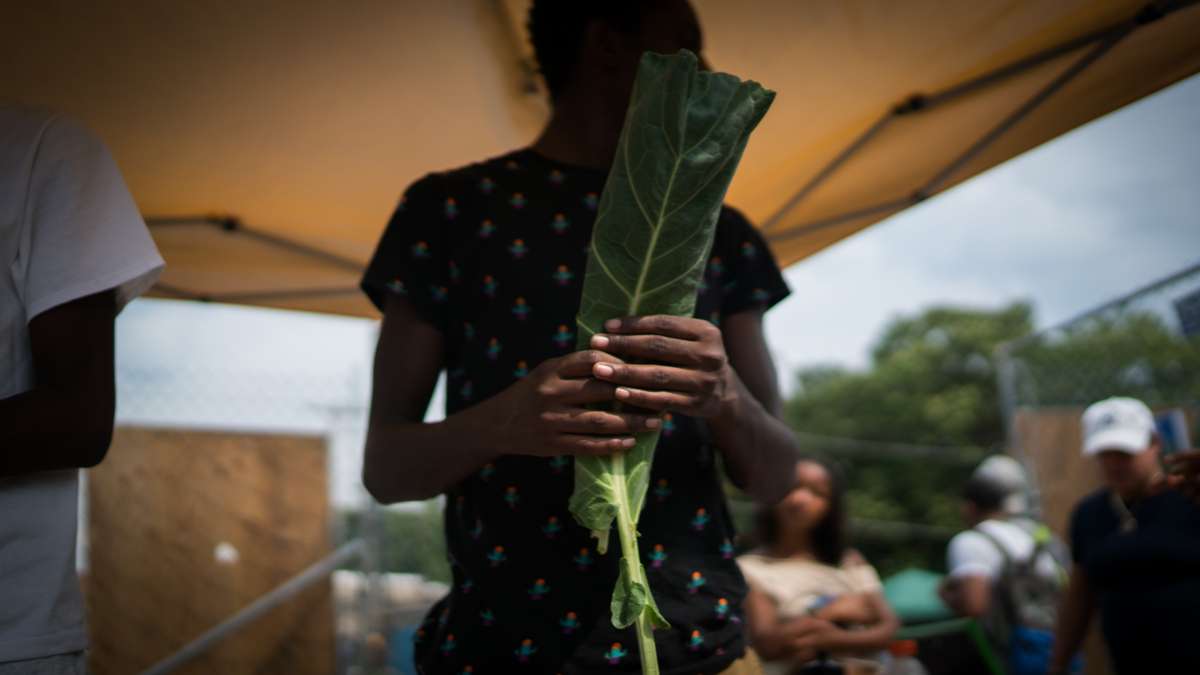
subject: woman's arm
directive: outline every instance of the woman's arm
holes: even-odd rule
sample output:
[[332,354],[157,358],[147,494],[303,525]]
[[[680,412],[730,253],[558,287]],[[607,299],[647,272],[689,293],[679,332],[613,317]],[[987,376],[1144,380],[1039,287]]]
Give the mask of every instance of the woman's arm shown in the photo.
[[864,625],[874,623],[877,619],[877,612],[869,593],[849,593],[841,596],[813,614],[814,616],[834,623]]
[[781,621],[775,604],[766,594],[751,587],[747,596],[745,607],[749,628],[750,641],[759,656],[767,661],[791,659],[801,662],[811,660],[816,657],[816,650],[809,648],[798,649],[794,642],[800,634],[801,622],[818,620],[809,618]]
[[791,659],[801,662],[812,660],[821,652],[869,652],[885,649],[900,626],[900,622],[880,592],[863,594],[869,606],[872,620],[863,628],[852,630],[842,628],[825,619],[814,617],[804,617],[781,621],[774,603],[764,594],[751,588],[745,604],[750,630],[751,643],[762,658],[769,661]]
[[900,622],[880,591],[861,594],[866,599],[868,620],[862,628],[846,629],[825,620],[826,626],[815,626],[799,640],[798,645],[811,647],[819,651],[844,652],[868,652],[881,650],[887,648],[900,626]]

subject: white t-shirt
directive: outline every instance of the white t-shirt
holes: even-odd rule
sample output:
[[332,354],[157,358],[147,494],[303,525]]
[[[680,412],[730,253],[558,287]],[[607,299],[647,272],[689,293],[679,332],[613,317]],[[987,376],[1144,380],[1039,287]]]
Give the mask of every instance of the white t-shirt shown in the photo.
[[882,591],[882,584],[875,569],[868,564],[845,564],[839,568],[812,560],[772,557],[758,550],[738,557],[737,562],[749,585],[774,601],[780,620],[786,620],[804,616],[822,596],[835,596]]
[[[48,111],[0,104],[0,270],[0,400],[31,390],[34,374],[27,323],[41,313],[68,302],[109,289],[117,289],[118,310],[153,284],[164,265],[114,162],[104,145],[83,127]],[[25,660],[85,649],[86,631],[75,569],[79,471],[69,469],[0,479],[0,662]]]
[[[881,592],[882,584],[875,569],[867,563],[848,563],[836,567],[812,560],[772,557],[761,550],[739,556],[738,563],[750,587],[768,597],[775,606],[779,620],[789,620],[805,615],[821,597]],[[835,654],[836,659],[849,672],[875,673],[880,669],[877,661],[844,654]],[[801,665],[792,659],[763,662],[763,675],[790,675]]]
[[[960,533],[951,540],[947,552],[947,565],[951,579],[977,575],[995,580],[1003,572],[1005,557],[995,544],[982,534],[972,529]],[[995,539],[1015,562],[1026,562],[1034,552],[1035,539],[1029,530],[1016,523],[1000,520],[987,520],[975,526]],[[1048,578],[1056,578],[1060,572],[1051,552],[1043,550],[1035,564],[1035,572]]]

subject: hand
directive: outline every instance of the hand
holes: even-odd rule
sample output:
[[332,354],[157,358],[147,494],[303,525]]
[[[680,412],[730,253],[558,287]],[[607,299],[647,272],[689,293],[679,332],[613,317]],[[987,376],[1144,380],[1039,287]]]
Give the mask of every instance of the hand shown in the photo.
[[805,616],[793,620],[788,623],[787,630],[788,637],[787,642],[789,651],[796,658],[803,661],[814,660],[820,652],[833,650],[836,646],[836,639],[841,632],[839,628],[829,621],[809,616]]
[[614,401],[614,385],[592,379],[591,374],[597,363],[622,364],[621,360],[603,352],[593,350],[578,352],[545,361],[524,378],[484,405],[489,405],[488,427],[494,431],[501,454],[522,454],[542,456],[573,455],[605,455],[632,448],[635,442],[633,434],[659,428],[661,420],[653,415],[587,409],[590,404]]
[[616,385],[615,394],[617,400],[642,409],[659,412],[676,412],[699,418],[713,418],[721,413],[737,388],[729,385],[733,376],[724,347],[721,331],[711,323],[699,319],[657,315],[609,320],[604,327],[606,332],[592,337],[591,347],[636,363],[596,363],[591,373],[598,379]]
[[835,623],[850,624],[868,624],[875,620],[875,610],[865,594],[856,593],[842,595],[829,604],[817,611],[814,615],[818,618]]
[[1172,487],[1179,490],[1195,501],[1200,502],[1200,450],[1192,449],[1171,454],[1165,459],[1168,469],[1173,472],[1168,477],[1168,484]]

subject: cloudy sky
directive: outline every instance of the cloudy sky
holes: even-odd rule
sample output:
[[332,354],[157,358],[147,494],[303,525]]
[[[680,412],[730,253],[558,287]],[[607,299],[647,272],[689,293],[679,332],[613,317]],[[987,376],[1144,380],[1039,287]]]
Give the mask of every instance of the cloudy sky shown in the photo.
[[[838,244],[785,271],[794,295],[769,313],[766,332],[786,389],[796,367],[823,363],[865,368],[870,346],[888,320],[937,304],[997,308],[1019,299],[1034,302],[1038,327],[1050,326],[1200,260],[1200,77],[1195,77],[1045,145]],[[334,442],[344,485],[356,484],[361,407],[366,400],[374,335],[374,322],[266,310],[162,301],[137,301],[120,318],[118,363],[122,371],[120,417],[125,422],[323,431],[333,423],[344,429]],[[440,410],[440,397],[436,397],[430,412]]]
[[786,270],[794,295],[768,316],[768,338],[783,371],[819,361],[864,367],[871,344],[888,318],[915,312],[934,303],[994,308],[1022,298],[1034,302],[1038,327],[1050,326],[1200,260],[1200,77],[1195,77],[1065,135],[842,242]]

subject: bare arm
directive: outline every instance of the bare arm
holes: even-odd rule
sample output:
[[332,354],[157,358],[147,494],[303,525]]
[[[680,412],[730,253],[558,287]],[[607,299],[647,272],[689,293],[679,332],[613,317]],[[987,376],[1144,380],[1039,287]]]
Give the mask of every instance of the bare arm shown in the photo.
[[726,391],[732,393],[722,414],[710,421],[718,447],[722,449],[731,478],[736,484],[762,503],[773,504],[783,497],[793,485],[795,463],[799,458],[800,450],[793,433],[781,418],[783,406],[774,364],[766,344],[762,325],[763,313],[758,311],[740,313],[727,317],[723,332],[725,346],[729,361],[729,382]]
[[801,644],[811,644],[821,650],[845,652],[867,652],[885,649],[889,645],[900,626],[900,622],[880,591],[865,594],[870,610],[871,619],[865,622],[863,627],[851,630],[835,626],[824,634],[814,633],[809,640],[801,640]]
[[777,416],[782,408],[773,367],[762,331],[762,312],[745,312],[728,317],[724,332],[707,322],[691,318],[660,316],[626,318],[605,327],[606,333],[593,338],[593,347],[641,364],[596,368],[595,376],[618,385],[617,399],[651,411],[672,411],[706,419],[725,457],[732,479],[750,495],[763,503],[776,503],[792,485],[792,468],[800,453],[794,435]]
[[1076,563],[1073,568],[1063,600],[1060,606],[1055,633],[1054,648],[1048,671],[1050,673],[1066,672],[1068,666],[1073,657],[1079,650],[1086,635],[1095,608],[1095,598],[1083,568]]
[[437,423],[423,423],[423,417],[445,357],[441,332],[423,320],[412,305],[401,296],[391,296],[386,307],[375,358],[372,399],[363,467],[364,485],[377,501],[388,503],[429,498],[443,492],[490,460],[505,454],[561,455],[607,454],[633,446],[633,433],[657,427],[661,422],[655,416],[587,410],[586,405],[614,399],[613,386],[589,377],[595,363],[621,361],[598,351],[585,351],[546,361],[527,376],[499,394]]
[[441,333],[431,325],[421,320],[409,302],[391,299],[386,307],[375,356],[372,397],[363,468],[364,485],[377,500],[385,503],[430,497],[487,461],[489,455],[471,443],[474,439],[454,438],[462,433],[461,417],[438,424],[421,424],[443,363],[444,351]]
[[793,659],[801,662],[811,660],[821,652],[868,652],[886,648],[901,624],[880,592],[864,594],[870,608],[871,619],[865,627],[851,630],[840,627],[828,620],[816,617],[802,617],[784,621],[779,619],[775,605],[765,594],[751,588],[745,604],[752,645],[765,660]]
[[52,308],[35,317],[29,324],[35,379],[32,390],[0,401],[0,478],[43,471],[92,467],[103,459],[111,443],[115,406],[114,361],[114,321],[116,313],[114,292],[106,291]]
[[939,589],[939,594],[944,603],[959,616],[970,617],[980,617],[987,613],[991,600],[991,582],[989,578],[979,575],[967,575],[959,577],[948,578]]
[[751,586],[744,605],[748,624],[750,641],[756,651],[764,660],[771,661],[786,659],[805,661],[811,660],[816,657],[816,650],[811,648],[798,649],[795,644],[798,634],[796,621],[787,622],[780,620],[775,603],[766,595]]

